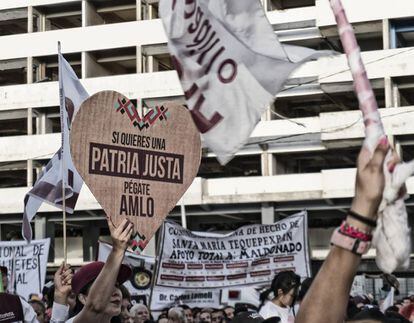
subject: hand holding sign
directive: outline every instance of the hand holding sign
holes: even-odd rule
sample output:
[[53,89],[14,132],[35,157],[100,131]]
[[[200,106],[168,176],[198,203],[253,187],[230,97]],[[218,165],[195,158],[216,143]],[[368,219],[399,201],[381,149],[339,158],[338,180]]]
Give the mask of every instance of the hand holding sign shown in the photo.
[[115,227],[110,217],[108,215],[107,217],[107,221],[110,231],[113,244],[113,249],[115,250],[124,252],[127,248],[132,236],[133,232],[133,224],[129,221],[126,219],[123,220],[118,227]]
[[121,94],[114,91],[102,91],[84,101],[72,124],[71,137],[71,151],[74,163],[78,171],[115,226],[119,226],[125,218],[133,223],[135,236],[132,244],[134,251],[142,251],[170,211],[189,187],[197,173],[201,157],[201,143],[200,136],[187,109],[178,104],[170,103],[155,107],[144,113],[140,114],[130,100]]

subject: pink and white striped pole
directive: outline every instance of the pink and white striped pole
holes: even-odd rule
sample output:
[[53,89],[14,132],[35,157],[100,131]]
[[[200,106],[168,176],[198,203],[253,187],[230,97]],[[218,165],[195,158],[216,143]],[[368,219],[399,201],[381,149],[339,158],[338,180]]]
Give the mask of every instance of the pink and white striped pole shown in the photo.
[[365,127],[365,138],[364,147],[367,148],[370,154],[369,160],[381,139],[385,140],[386,139],[384,130],[378,110],[378,105],[364,66],[361,56],[360,49],[357,43],[353,29],[346,16],[341,0],[330,0],[331,7],[335,16],[338,27],[339,34],[348,62],[354,82],[355,91],[358,98],[360,109],[362,111]]
[[[404,201],[405,197],[400,194],[406,181],[414,172],[414,160],[408,163],[400,163],[396,165],[393,171],[384,166],[385,184],[382,201],[378,213],[377,226],[373,234],[373,244],[377,251],[376,260],[378,266],[384,273],[391,273],[398,268],[408,269],[411,251],[410,232],[407,213]],[[338,26],[339,35],[348,60],[349,65],[354,82],[355,91],[357,95],[365,126],[365,139],[361,153],[361,161],[364,166],[369,162],[379,143],[387,140],[375,97],[362,60],[359,47],[356,40],[353,29],[346,16],[341,0],[329,0]],[[390,150],[386,156],[385,165],[393,158]]]

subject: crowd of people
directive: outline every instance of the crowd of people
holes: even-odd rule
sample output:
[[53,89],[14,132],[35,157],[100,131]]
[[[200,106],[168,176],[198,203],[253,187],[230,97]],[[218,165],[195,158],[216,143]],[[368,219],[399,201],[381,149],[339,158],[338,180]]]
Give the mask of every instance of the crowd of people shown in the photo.
[[[300,277],[292,271],[283,271],[275,276],[269,288],[264,290],[261,294],[259,307],[244,303],[237,303],[233,306],[227,306],[218,309],[212,308],[191,308],[183,303],[156,313],[151,313],[150,309],[144,304],[133,304],[129,290],[121,284],[130,276],[129,267],[121,265],[117,280],[116,286],[110,299],[110,306],[106,306],[103,310],[111,317],[110,322],[125,323],[256,323],[283,323],[294,322],[295,316],[312,283],[313,279],[309,278],[301,282]],[[74,276],[69,266],[61,266],[55,276],[54,283],[50,288],[45,288],[43,296],[32,294],[27,302],[21,299],[24,310],[24,322],[37,322],[41,323],[56,322],[74,322],[74,319],[69,319],[80,313],[86,303],[85,298],[89,293],[94,280],[100,273],[104,265],[100,262],[95,262],[83,267]],[[380,322],[401,323],[407,323],[414,322],[414,295],[396,300],[392,305],[381,311],[382,303],[378,302],[370,295],[360,295],[353,297],[349,296],[345,318],[351,322],[359,320],[370,320],[375,319]],[[63,309],[63,315],[56,314],[59,306],[57,302],[66,303],[69,310]],[[4,287],[7,287],[7,267],[0,267],[2,274]],[[52,319],[52,311],[56,311],[54,316]]]
[[[380,322],[399,323],[414,322],[414,295],[396,302],[381,311],[379,304],[369,297],[350,297],[351,287],[363,254],[368,250],[384,186],[383,164],[389,146],[386,142],[378,147],[369,163],[362,167],[358,160],[355,197],[350,210],[341,227],[334,231],[331,242],[332,246],[326,259],[315,277],[301,282],[300,277],[291,271],[282,271],[274,277],[270,286],[261,293],[259,308],[247,304],[238,304],[234,308],[230,306],[219,309],[207,308],[193,308],[178,304],[159,313],[151,313],[147,306],[143,304],[132,305],[128,290],[122,285],[131,275],[131,269],[122,263],[134,226],[126,219],[116,228],[108,216],[108,221],[113,247],[105,263],[101,262],[94,262],[84,266],[74,273],[68,264],[62,264],[54,277],[54,288],[42,298],[32,298],[27,302],[19,297],[5,293],[0,293],[0,322],[41,322],[108,323],[113,322],[136,323],[149,323],[153,322],[168,323],[221,323],[225,322],[240,323],[293,323],[326,323],[363,322],[376,323]],[[7,272],[3,272],[3,285],[7,290]],[[392,169],[395,165],[386,165]],[[395,157],[394,164],[399,161]]]

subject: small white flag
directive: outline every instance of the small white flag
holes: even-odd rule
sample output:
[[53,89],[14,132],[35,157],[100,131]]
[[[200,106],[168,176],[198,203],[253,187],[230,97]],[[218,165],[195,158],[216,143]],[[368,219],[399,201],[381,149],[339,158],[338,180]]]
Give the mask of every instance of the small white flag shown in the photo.
[[26,195],[24,201],[24,208],[22,234],[26,241],[31,241],[32,237],[32,232],[30,222],[36,214],[40,206],[44,202],[50,204],[62,209],[62,179],[65,187],[65,204],[66,212],[73,213],[83,182],[74,165],[70,153],[69,134],[71,123],[81,104],[89,96],[77,77],[70,65],[61,54],[59,49],[59,85],[60,97],[61,131],[62,141],[60,150],[54,155],[45,168],[33,187]]
[[391,287],[391,289],[387,296],[383,301],[383,302],[380,307],[381,311],[384,313],[390,307],[394,305],[394,295],[395,291],[394,287]]
[[266,108],[280,90],[291,72],[306,60],[327,54],[305,48],[290,46],[281,46],[267,18],[259,0],[160,0],[160,12],[167,35],[169,48],[173,62],[178,73],[193,120],[201,133],[207,146],[216,153],[220,162],[224,164],[230,160],[232,156],[247,140]]

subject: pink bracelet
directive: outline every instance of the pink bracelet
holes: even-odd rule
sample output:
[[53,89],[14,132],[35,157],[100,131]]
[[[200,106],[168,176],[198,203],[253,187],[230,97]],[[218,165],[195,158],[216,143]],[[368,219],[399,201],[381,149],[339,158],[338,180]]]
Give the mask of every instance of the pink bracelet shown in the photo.
[[339,232],[349,237],[360,240],[366,242],[372,241],[372,236],[373,235],[368,232],[364,232],[360,230],[360,229],[353,226],[352,226],[345,221],[344,220],[339,228]]

